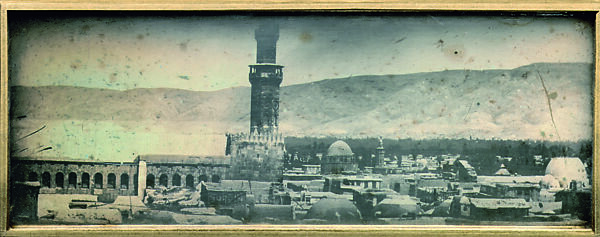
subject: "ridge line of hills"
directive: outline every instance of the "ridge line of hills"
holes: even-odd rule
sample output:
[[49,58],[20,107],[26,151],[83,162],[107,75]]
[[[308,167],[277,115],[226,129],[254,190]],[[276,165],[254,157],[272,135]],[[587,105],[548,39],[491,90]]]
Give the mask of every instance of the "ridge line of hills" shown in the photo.
[[[424,138],[462,138],[469,137],[519,139],[558,139],[551,124],[546,97],[550,98],[560,138],[571,140],[591,138],[593,65],[589,63],[537,63],[512,69],[472,70],[452,70],[395,75],[364,75],[330,79],[281,87],[280,129],[290,136],[374,136]],[[213,91],[195,91],[172,88],[139,88],[122,91],[118,90],[67,86],[12,86],[11,91],[11,120],[16,121],[76,120],[111,121],[151,121],[155,123],[183,123],[201,126],[217,132],[246,131],[249,121],[250,87],[236,87]],[[548,88],[548,96],[543,92],[538,71]],[[174,132],[190,132],[183,128],[174,128]]]

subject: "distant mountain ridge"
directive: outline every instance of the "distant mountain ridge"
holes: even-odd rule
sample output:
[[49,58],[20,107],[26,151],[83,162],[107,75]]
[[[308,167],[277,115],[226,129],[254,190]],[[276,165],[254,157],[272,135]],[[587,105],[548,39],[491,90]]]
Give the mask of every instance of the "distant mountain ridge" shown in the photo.
[[[374,136],[424,138],[442,137],[455,138],[469,137],[515,139],[528,138],[545,139],[577,139],[591,137],[592,119],[592,91],[593,65],[588,63],[539,63],[508,70],[455,70],[398,75],[369,75],[325,80],[281,87],[280,129],[289,135],[308,136]],[[249,122],[250,87],[240,87],[208,92],[161,88],[144,88],[122,91],[115,90],[60,86],[27,87],[15,86],[11,88],[11,120],[84,120],[107,121],[160,121],[166,123],[188,121],[202,121],[222,132],[247,131]],[[556,127],[552,123],[547,100],[550,100]],[[548,93],[543,89],[541,77]]]

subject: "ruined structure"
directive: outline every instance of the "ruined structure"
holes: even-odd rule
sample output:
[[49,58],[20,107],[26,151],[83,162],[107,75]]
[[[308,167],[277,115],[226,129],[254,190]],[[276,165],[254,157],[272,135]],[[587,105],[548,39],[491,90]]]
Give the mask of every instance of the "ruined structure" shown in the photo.
[[[168,187],[179,186],[193,188],[202,181],[209,182],[218,182],[228,173],[229,165],[223,157],[202,157],[179,155],[144,155],[136,157],[132,162],[114,162],[75,160],[62,158],[11,157],[10,177],[11,183],[15,184],[19,182],[40,182],[39,192],[45,194],[90,194],[94,195],[111,194],[122,196],[138,196],[142,199],[146,188]],[[18,198],[22,194],[18,192],[12,192],[14,198]]]
[[280,179],[283,171],[283,159],[285,151],[283,135],[278,131],[279,92],[281,83],[283,79],[283,66],[276,64],[276,43],[279,37],[279,29],[277,24],[262,24],[255,32],[255,38],[257,42],[257,49],[256,64],[250,65],[249,80],[252,86],[251,91],[251,110],[250,129],[249,133],[227,134],[227,140],[226,155],[231,155],[231,179],[274,181]]
[[122,196],[134,196],[138,194],[138,183],[136,182],[139,171],[139,165],[134,162],[108,162],[94,161],[76,160],[61,158],[43,158],[21,157],[13,157],[11,160],[11,182],[30,181],[37,181],[41,183],[40,193],[73,194],[90,194],[115,193]]
[[141,155],[136,158],[136,163],[145,165],[145,177],[143,187],[153,188],[160,187],[175,187],[179,186],[183,187],[194,188],[201,182],[213,182],[218,183],[226,176],[229,169],[228,161],[222,157],[205,157],[181,155]]

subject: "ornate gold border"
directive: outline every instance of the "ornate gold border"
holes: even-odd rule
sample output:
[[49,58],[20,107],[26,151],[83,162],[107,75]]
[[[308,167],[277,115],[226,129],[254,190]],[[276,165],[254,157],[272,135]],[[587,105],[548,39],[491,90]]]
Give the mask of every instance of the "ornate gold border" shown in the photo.
[[[408,0],[404,2],[398,2],[391,0],[212,0],[175,0],[168,3],[161,0],[25,0],[0,0],[0,222],[0,234],[10,236],[85,235],[95,236],[116,235],[206,235],[331,235],[386,235],[437,236],[441,235],[452,236],[477,235],[560,236],[593,235],[600,230],[599,218],[600,180],[593,178],[593,204],[594,213],[591,230],[582,227],[460,226],[387,226],[326,225],[312,226],[283,225],[271,226],[266,225],[238,226],[191,226],[173,225],[132,226],[128,225],[110,226],[21,226],[8,229],[8,142],[9,130],[8,107],[9,102],[8,87],[7,12],[15,10],[176,10],[182,11],[203,10],[228,11],[232,10],[245,11],[266,11],[289,10],[312,11],[386,11],[390,12],[439,11],[540,11],[557,12],[576,11],[596,12],[595,37],[595,71],[594,98],[600,95],[600,56],[600,1],[537,0],[531,1],[501,0],[454,0],[450,1],[436,0]],[[594,174],[600,173],[600,124],[595,122],[594,127]],[[600,120],[600,103],[595,98],[594,103],[594,121]]]

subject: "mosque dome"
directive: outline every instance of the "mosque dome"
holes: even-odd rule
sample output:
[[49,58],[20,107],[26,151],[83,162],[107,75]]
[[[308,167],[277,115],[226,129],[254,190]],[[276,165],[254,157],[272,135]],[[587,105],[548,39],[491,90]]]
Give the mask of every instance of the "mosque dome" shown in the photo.
[[352,150],[351,149],[348,144],[343,141],[339,140],[330,145],[327,152],[327,156],[352,156],[353,154]]
[[558,181],[561,187],[564,188],[568,188],[571,181],[581,182],[586,188],[588,183],[587,173],[584,165],[580,159],[576,157],[557,157],[551,159],[546,168],[545,174],[554,176]]

